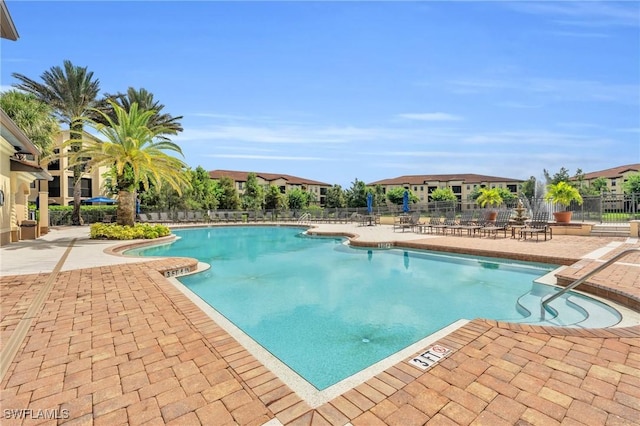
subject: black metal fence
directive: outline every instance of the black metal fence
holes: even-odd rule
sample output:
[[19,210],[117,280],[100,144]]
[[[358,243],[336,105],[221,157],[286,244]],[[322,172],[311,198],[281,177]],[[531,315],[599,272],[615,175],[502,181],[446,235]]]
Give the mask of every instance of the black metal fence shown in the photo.
[[[306,220],[348,221],[356,214],[367,214],[367,208],[314,208],[295,210],[270,210],[248,211],[225,210],[195,211],[176,210],[160,212],[148,212],[143,217],[159,222],[175,223],[184,222],[213,222],[290,221]],[[567,208],[573,212],[572,221],[577,222],[612,223],[627,223],[631,220],[640,220],[640,194],[624,195],[609,195],[585,197],[582,204],[573,203]],[[419,213],[424,216],[443,215],[452,210],[458,213],[465,210],[480,208],[474,201],[448,201],[410,204],[410,211]],[[566,209],[540,198],[522,199],[525,216],[529,217],[538,210],[552,212]],[[115,216],[115,207],[110,205],[108,209],[82,210],[82,216],[85,223],[102,222],[107,214]],[[71,210],[65,211],[49,211],[50,226],[71,225]],[[402,205],[374,206],[374,213],[381,216],[394,216],[402,213]],[[518,201],[508,204],[503,204],[499,209],[510,208],[515,210]]]

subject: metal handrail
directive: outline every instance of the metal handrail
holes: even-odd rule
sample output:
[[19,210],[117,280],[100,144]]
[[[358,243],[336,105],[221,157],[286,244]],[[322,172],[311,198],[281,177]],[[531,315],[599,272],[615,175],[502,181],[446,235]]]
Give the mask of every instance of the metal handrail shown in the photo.
[[542,301],[541,308],[543,312],[549,303],[562,295],[567,292],[586,281],[587,279],[601,271],[617,261],[619,259],[625,256],[630,253],[635,252],[640,252],[640,248],[632,248],[624,251],[618,254],[593,270],[588,273],[584,276],[578,279],[555,294]]
[[305,213],[298,219],[297,223],[303,223],[307,221],[310,221],[311,217],[311,214],[309,213]]

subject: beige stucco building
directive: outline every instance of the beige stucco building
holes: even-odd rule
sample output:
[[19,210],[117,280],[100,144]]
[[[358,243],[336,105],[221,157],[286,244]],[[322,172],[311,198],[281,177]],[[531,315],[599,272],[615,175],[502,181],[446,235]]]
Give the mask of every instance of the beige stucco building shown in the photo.
[[583,177],[583,182],[587,185],[592,185],[595,180],[601,177],[607,180],[607,192],[611,194],[623,194],[622,184],[626,181],[629,175],[640,173],[640,164],[631,164],[629,165],[624,165],[608,169],[587,173]]
[[[28,203],[31,189],[38,181],[45,181],[52,177],[38,165],[39,153],[37,149],[27,137],[15,124],[1,108],[0,111],[0,246],[29,237],[25,234],[28,230],[32,235],[28,238],[34,238],[48,230],[48,211],[46,207],[40,211],[39,225],[30,227],[23,234],[20,229],[27,224],[29,219]],[[39,194],[41,200],[47,201],[47,192]]]
[[[0,245],[4,245],[18,240],[30,233],[29,237],[36,237],[42,232],[47,232],[48,226],[48,210],[46,206],[40,213],[40,222],[34,226],[25,227],[25,233],[21,233],[21,226],[33,224],[29,221],[28,199],[31,188],[36,181],[49,179],[50,175],[38,165],[39,153],[37,149],[24,133],[15,124],[4,111],[0,108]],[[4,1],[0,1],[0,21],[1,37],[10,40],[18,40],[18,34]],[[46,202],[46,193],[41,195]]]
[[519,192],[522,182],[521,180],[502,177],[489,176],[474,174],[441,174],[437,175],[407,175],[388,179],[384,179],[366,184],[371,187],[378,185],[382,186],[384,192],[399,187],[406,189],[410,189],[414,195],[418,197],[421,203],[428,203],[430,200],[429,196],[435,189],[442,188],[450,188],[457,197],[459,201],[468,201],[474,189],[483,187],[492,188],[496,187],[506,189],[516,194]]
[[[295,188],[299,188],[315,195],[317,202],[320,206],[324,206],[326,201],[326,196],[327,190],[333,185],[309,179],[283,174],[279,174],[258,172],[254,172],[257,178],[258,184],[264,186],[272,185],[278,187],[283,194]],[[223,177],[227,177],[234,181],[235,187],[240,194],[244,193],[247,177],[250,172],[241,171],[219,170],[215,170],[208,172],[211,179],[217,180]]]
[[[68,168],[69,159],[64,156],[59,155],[57,159],[50,162],[46,165],[47,170],[53,178],[49,181],[41,181],[33,188],[29,197],[30,201],[34,201],[40,192],[47,192],[49,196],[49,205],[73,205],[73,171]],[[102,195],[102,186],[104,182],[103,174],[107,171],[107,168],[101,167],[83,175],[81,179],[81,201],[86,199]],[[60,146],[71,137],[68,129],[59,133],[54,146]],[[94,138],[93,136],[85,132],[82,138]],[[60,153],[60,149],[55,149],[54,153]],[[70,148],[64,148],[63,152],[67,151]]]

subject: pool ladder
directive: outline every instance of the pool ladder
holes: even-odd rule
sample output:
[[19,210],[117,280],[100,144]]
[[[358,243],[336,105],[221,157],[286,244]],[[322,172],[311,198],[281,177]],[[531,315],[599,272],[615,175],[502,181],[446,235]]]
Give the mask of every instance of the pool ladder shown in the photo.
[[297,223],[307,223],[311,221],[311,214],[309,213],[304,213],[297,221]]
[[623,251],[588,273],[567,286],[557,293],[543,300],[541,304],[541,315],[544,316],[545,309],[548,310],[547,305],[554,300],[564,294],[571,290],[577,286],[583,283],[589,278],[603,270],[621,258],[631,253],[636,252],[640,252],[640,248],[632,248]]

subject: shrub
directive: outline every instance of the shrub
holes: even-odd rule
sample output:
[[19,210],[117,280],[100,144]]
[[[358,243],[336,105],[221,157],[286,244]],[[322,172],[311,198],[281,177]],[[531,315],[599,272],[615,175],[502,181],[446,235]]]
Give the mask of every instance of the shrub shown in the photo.
[[97,239],[121,240],[142,239],[153,239],[170,235],[170,230],[167,226],[150,224],[137,224],[134,226],[123,226],[115,224],[93,223],[90,228],[90,239]]

